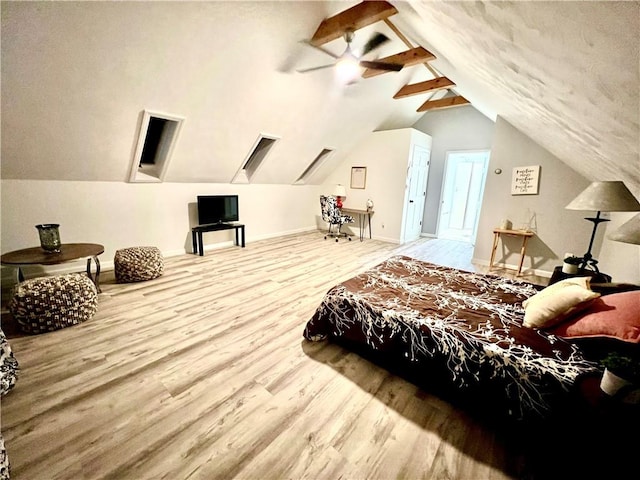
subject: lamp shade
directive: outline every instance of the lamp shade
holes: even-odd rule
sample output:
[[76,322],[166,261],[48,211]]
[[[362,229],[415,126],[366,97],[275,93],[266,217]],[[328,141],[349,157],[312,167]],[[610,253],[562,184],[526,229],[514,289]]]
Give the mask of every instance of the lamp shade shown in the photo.
[[344,185],[339,184],[335,186],[333,192],[334,196],[339,197],[346,197],[346,189]]
[[640,204],[622,181],[598,181],[592,183],[569,204],[564,208],[572,210],[615,212],[628,211],[640,211]]
[[640,245],[640,214],[637,214],[617,229],[608,235],[608,238],[612,240],[621,242]]

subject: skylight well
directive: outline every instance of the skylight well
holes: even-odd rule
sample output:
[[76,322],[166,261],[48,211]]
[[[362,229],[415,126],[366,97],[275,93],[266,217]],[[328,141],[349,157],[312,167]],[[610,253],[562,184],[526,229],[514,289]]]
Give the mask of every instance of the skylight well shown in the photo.
[[183,117],[144,110],[136,150],[132,160],[129,181],[136,183],[145,183],[162,182],[164,177],[184,119]]
[[263,134],[260,134],[242,165],[234,177],[231,183],[250,183],[252,178],[255,174],[272,148],[279,138],[275,136]]
[[333,152],[335,150],[324,148],[315,158],[308,166],[293,184],[302,185],[306,183],[312,176],[322,165],[329,157]]

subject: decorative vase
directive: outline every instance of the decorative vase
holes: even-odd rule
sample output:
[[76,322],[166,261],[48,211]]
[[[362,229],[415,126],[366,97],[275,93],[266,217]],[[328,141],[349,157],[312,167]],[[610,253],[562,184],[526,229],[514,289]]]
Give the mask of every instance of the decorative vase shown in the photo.
[[576,274],[578,271],[578,265],[563,262],[562,268],[562,272],[566,274]]
[[42,249],[47,253],[59,253],[60,251],[61,244],[59,232],[59,224],[41,224],[35,226],[38,230],[41,246]]

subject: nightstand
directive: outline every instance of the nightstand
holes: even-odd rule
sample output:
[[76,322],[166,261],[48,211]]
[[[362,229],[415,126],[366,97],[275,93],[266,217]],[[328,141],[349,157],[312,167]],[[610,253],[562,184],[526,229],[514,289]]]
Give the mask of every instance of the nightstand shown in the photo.
[[569,274],[562,272],[562,266],[558,266],[554,268],[554,271],[549,281],[548,285],[551,285],[567,278],[589,276],[591,277],[591,283],[610,283],[612,279],[610,276],[603,273],[585,269],[579,269],[577,273]]

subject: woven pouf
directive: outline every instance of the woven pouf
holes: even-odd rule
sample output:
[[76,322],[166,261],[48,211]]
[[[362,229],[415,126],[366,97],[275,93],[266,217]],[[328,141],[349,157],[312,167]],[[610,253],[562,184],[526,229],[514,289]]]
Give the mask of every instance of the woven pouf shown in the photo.
[[131,247],[117,250],[114,257],[114,268],[116,281],[119,283],[125,283],[143,281],[154,279],[162,275],[164,268],[164,262],[162,254],[157,247],[152,247],[141,246],[137,247]]
[[[0,396],[6,395],[9,391],[13,389],[16,383],[18,374],[19,366],[5,335],[1,328],[0,330]],[[0,480],[2,477],[0,474]]]
[[81,323],[92,318],[96,312],[98,303],[98,297],[97,290],[93,282],[85,274],[73,273],[74,274],[59,275],[30,279],[16,285],[13,296],[9,304],[9,310],[23,332],[34,334],[56,330]]

